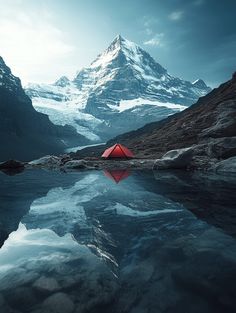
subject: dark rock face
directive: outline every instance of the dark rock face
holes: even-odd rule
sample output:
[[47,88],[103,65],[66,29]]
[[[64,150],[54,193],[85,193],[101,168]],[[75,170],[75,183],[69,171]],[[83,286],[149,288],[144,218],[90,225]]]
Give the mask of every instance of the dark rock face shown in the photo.
[[72,127],[66,127],[56,126],[52,123],[50,121],[46,115],[39,113],[33,108],[31,100],[25,93],[21,85],[20,79],[14,76],[6,65],[0,56],[0,135],[1,139],[0,152],[0,160],[13,159],[28,160],[39,157],[48,153],[54,153],[56,154],[62,152],[67,145],[72,141],[78,143],[83,137],[77,134]]

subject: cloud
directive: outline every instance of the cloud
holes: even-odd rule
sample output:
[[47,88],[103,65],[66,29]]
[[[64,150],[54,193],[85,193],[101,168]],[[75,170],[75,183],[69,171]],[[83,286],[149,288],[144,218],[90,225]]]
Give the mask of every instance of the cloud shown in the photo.
[[60,72],[60,62],[69,57],[71,53],[75,50],[74,46],[68,43],[62,30],[55,26],[52,21],[52,15],[46,9],[39,12],[28,12],[18,7],[14,8],[8,7],[7,10],[0,12],[0,55],[4,58],[6,62],[12,69],[14,74],[21,77],[25,83],[30,80],[36,80],[33,78],[43,76],[43,71]]
[[162,39],[164,35],[163,33],[158,33],[160,34],[155,34],[155,36],[154,36],[150,39],[146,41],[145,40],[143,44],[146,45],[153,46],[157,46],[162,47],[163,45]]
[[144,30],[146,34],[147,35],[149,36],[153,34],[153,28],[152,30],[153,26],[155,26],[159,21],[159,19],[155,17],[155,18],[150,16],[146,16],[146,14],[143,18],[143,22]]
[[149,27],[145,28],[145,30],[146,34],[150,36],[151,35],[153,34],[153,30],[150,28]]
[[181,19],[183,16],[184,12],[182,11],[174,11],[168,15],[168,18],[173,21],[177,21]]

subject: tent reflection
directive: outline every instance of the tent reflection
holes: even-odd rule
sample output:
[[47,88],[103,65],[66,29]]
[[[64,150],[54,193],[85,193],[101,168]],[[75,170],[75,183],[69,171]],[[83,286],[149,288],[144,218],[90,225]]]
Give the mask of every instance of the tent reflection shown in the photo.
[[114,182],[118,184],[121,180],[125,179],[130,176],[131,173],[130,170],[126,169],[108,169],[110,170],[105,170],[103,171],[105,176],[109,178],[114,181]]

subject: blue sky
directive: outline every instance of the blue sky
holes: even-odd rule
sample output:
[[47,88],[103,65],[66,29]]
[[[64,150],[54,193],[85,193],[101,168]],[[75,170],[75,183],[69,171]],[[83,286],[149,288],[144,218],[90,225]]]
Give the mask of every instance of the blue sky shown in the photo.
[[117,1],[111,0],[40,0],[36,1],[28,0],[0,0],[0,53],[16,75],[20,76],[23,82],[51,82],[64,74],[72,78],[79,69],[90,64],[99,53],[106,48],[117,34],[137,43],[146,50],[163,66],[173,75],[192,81],[200,77],[213,87],[231,77],[232,72],[236,70],[236,1],[232,0],[219,1],[215,0],[124,0]]

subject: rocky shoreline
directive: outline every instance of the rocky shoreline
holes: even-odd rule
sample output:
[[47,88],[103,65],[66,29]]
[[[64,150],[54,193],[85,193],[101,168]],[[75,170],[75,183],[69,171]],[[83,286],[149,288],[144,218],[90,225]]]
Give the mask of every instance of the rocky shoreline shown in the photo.
[[113,160],[91,159],[73,159],[68,156],[53,156],[49,155],[30,162],[22,162],[14,160],[10,160],[5,162],[0,163],[0,170],[5,171],[20,171],[30,169],[36,169],[59,170],[66,171],[88,169],[92,170],[109,169],[128,169],[132,168],[137,169],[153,169],[156,159],[141,159]]
[[[222,149],[212,152],[216,146],[207,144],[203,144],[199,145],[194,145],[190,147],[181,149],[171,150],[158,159],[153,158],[149,159],[136,158],[132,159],[107,159],[107,160],[96,157],[79,158],[69,154],[58,156],[49,155],[30,162],[23,162],[14,160],[10,160],[0,163],[0,170],[8,174],[16,174],[28,169],[37,169],[58,170],[65,171],[80,170],[121,169],[136,169],[140,170],[144,169],[157,170],[176,170],[174,169],[193,171],[197,170],[204,171],[213,171],[219,173],[236,173],[236,156],[231,156],[232,154],[227,158],[222,158],[222,155],[231,149],[231,145],[229,144],[226,150],[221,147]],[[235,149],[233,144],[232,148]]]

